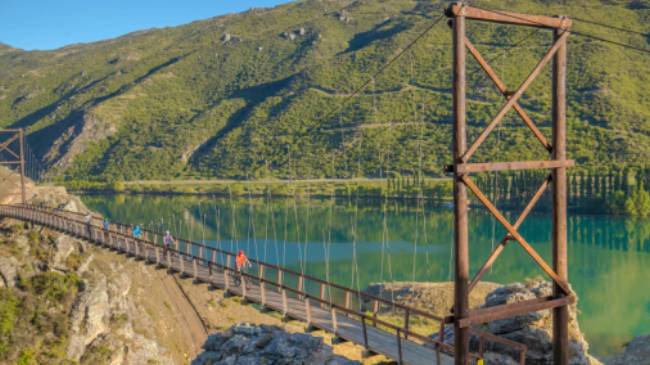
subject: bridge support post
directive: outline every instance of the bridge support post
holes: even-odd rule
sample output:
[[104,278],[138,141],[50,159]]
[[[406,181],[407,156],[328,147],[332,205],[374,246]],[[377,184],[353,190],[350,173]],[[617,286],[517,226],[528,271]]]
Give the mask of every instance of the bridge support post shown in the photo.
[[248,303],[247,298],[247,276],[245,276],[242,269],[239,274],[240,276],[240,282],[242,298],[242,304]]
[[289,317],[287,292],[286,289],[282,289],[282,303],[283,307],[282,320],[284,321],[288,320]]
[[179,252],[178,256],[179,264],[179,276],[182,278],[185,274],[185,261],[183,257],[182,253]]
[[320,296],[321,302],[320,306],[321,308],[325,308],[325,303],[324,303],[326,291],[326,287],[324,283],[321,283],[320,286]]
[[377,317],[379,309],[379,301],[377,300],[373,300],[373,307],[372,312],[373,326],[376,327],[377,325]]
[[[567,240],[567,184],[566,167],[559,167],[554,169],[552,177],[553,197],[553,268],[561,280],[568,283]],[[554,57],[553,70],[553,141],[552,160],[566,160],[566,83],[567,49],[566,42],[563,40]],[[554,364],[559,365],[569,365],[569,341],[568,324],[569,320],[568,305],[564,305],[553,310]],[[553,289],[555,297],[565,297],[566,293],[554,282]],[[557,43],[565,30],[555,29],[554,34],[554,39]]]
[[312,332],[316,329],[313,325],[312,320],[312,314],[311,301],[309,297],[305,297],[304,302],[305,306],[306,318],[306,324],[305,331],[308,332]]
[[[493,11],[476,8],[460,2],[451,5],[446,12],[453,22],[453,111],[454,119],[453,164],[447,171],[453,173],[454,185],[455,218],[454,223],[455,281],[453,319],[455,338],[455,365],[467,365],[469,358],[469,328],[473,325],[511,317],[532,311],[553,309],[554,365],[568,365],[569,352],[568,329],[568,307],[574,298],[568,279],[567,250],[567,184],[566,169],[574,164],[566,158],[566,76],[567,40],[572,21],[565,17],[551,17]],[[510,90],[465,34],[465,19],[504,24],[542,28],[554,31],[554,42],[521,84],[514,90]],[[469,312],[468,303],[469,291],[477,284],[499,256],[509,241],[516,241],[553,281],[553,295],[538,303],[528,302]],[[551,171],[513,225],[471,178],[470,173],[509,171],[516,171],[525,169],[547,169]],[[534,136],[551,155],[551,160],[535,161],[511,161],[470,163],[472,156],[512,109],[516,112]],[[468,147],[466,125],[466,54],[467,50],[492,81],[505,100],[499,111]],[[468,188],[481,204],[498,220],[508,233],[469,283],[468,212]],[[549,265],[530,243],[517,231],[549,185],[551,181],[553,192],[553,266]],[[518,101],[551,60],[553,60],[553,107],[552,144],[548,141]]]
[[229,279],[230,271],[230,256],[226,255],[225,258],[225,267],[223,271],[224,279],[224,297],[228,296],[229,295],[230,285]]
[[21,128],[19,131],[20,147],[20,170],[21,190],[21,194],[22,204],[27,204],[24,176],[25,178],[25,167],[24,148],[24,144],[25,144],[24,140],[25,136],[24,133],[24,129]]
[[332,326],[332,331],[335,335],[332,339],[332,344],[337,344],[343,342],[341,338],[338,335],[338,327],[337,312],[336,308],[332,306],[330,311]]
[[199,280],[198,271],[198,267],[196,258],[194,258],[192,259],[193,273],[193,277],[195,282],[198,282]]
[[[454,302],[454,315],[456,319],[454,323],[455,349],[455,365],[467,365],[469,361],[469,329],[460,326],[460,320],[466,318],[469,313],[469,293],[468,289],[469,275],[468,219],[468,201],[466,188],[460,175],[454,174],[454,264],[455,269]],[[467,149],[466,122],[466,59],[465,36],[465,17],[462,9],[453,19],[453,127],[454,131],[453,146],[453,162],[455,166],[462,163],[462,158]]]
[[[346,289],[345,296],[345,309],[350,309],[351,303],[351,296],[350,291],[347,291]],[[346,313],[345,315],[347,316],[348,314]]]
[[375,355],[376,354],[372,352],[369,347],[369,343],[367,331],[366,317],[362,316],[361,319],[362,325],[363,343],[364,349],[362,355],[363,358],[367,358]]
[[264,280],[265,274],[265,267],[263,264],[259,264],[258,269],[258,274],[260,291],[261,309],[263,312],[267,310],[266,303],[267,305],[266,290],[266,284]]

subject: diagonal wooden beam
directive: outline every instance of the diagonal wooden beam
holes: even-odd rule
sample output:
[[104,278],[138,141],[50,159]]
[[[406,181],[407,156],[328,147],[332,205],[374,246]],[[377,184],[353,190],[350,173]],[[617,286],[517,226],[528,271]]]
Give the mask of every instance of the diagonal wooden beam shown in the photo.
[[9,148],[0,148],[0,152],[5,151],[12,155],[15,158],[19,161],[20,161],[20,156],[15,152]]
[[488,125],[467,150],[461,158],[461,162],[467,162],[478,148],[485,140],[498,124],[502,121],[506,114],[514,105],[521,96],[552,58],[560,47],[564,45],[569,34],[569,32],[565,32],[560,37],[548,51],[529,75],[519,87],[515,93],[508,100],[502,107],[496,116]]
[[[506,86],[496,73],[471,42],[468,37],[465,37],[465,43],[467,48],[478,63],[494,83],[497,88],[506,99],[509,98]],[[552,151],[552,146],[534,123],[526,111],[521,106],[518,102],[514,102],[513,108],[520,116],[524,122],[547,151]]]
[[[492,266],[496,260],[503,251],[507,243],[511,238],[510,234],[506,234],[496,247],[488,258],[475,275],[468,287],[468,291],[471,291],[480,281],[484,275]],[[517,230],[527,217],[548,187],[552,177],[550,174],[543,182],[538,189],[522,212],[520,214],[513,226]]]
[[494,216],[504,227],[513,238],[518,241],[522,247],[540,267],[543,271],[547,273],[562,290],[568,295],[572,293],[568,283],[561,279],[560,277],[546,262],[537,252],[518,232],[510,223],[489,200],[472,180],[468,175],[461,175],[460,179],[474,194],[481,202]]
[[19,134],[16,134],[7,140],[1,143],[0,144],[0,150],[7,148],[8,146],[19,138]]
[[9,152],[12,155],[17,159],[20,160],[20,156],[9,148],[10,145],[17,140],[20,136],[21,135],[17,134],[4,142],[0,143],[0,152],[5,151]]

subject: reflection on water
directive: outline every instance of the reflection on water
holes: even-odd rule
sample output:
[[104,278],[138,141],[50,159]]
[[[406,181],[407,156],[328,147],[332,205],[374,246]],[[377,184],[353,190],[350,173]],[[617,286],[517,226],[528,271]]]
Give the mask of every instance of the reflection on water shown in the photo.
[[[83,199],[88,205],[117,221],[142,224],[162,230],[167,229],[177,236],[205,242],[232,251],[244,249],[250,257],[273,263],[277,263],[348,286],[364,288],[368,283],[386,280],[442,281],[451,279],[452,210],[440,208],[413,209],[396,203],[382,204],[360,204],[348,201],[310,200],[279,200],[268,202],[263,199],[235,200],[220,198],[165,196],[87,196]],[[605,355],[617,350],[634,336],[650,332],[650,292],[647,281],[650,277],[650,222],[607,216],[572,214],[569,219],[570,278],[574,289],[579,295],[580,322],[595,354]],[[486,212],[480,209],[471,209],[470,214],[471,269],[476,270],[505,232]],[[505,283],[543,275],[541,271],[519,246],[511,243],[485,279]],[[534,214],[521,226],[521,232],[548,261],[551,253],[550,213]]]

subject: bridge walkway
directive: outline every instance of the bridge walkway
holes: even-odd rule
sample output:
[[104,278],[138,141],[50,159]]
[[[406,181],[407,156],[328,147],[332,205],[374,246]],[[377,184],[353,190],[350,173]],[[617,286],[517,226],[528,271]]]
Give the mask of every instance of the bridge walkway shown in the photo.
[[[308,327],[322,329],[340,338],[362,346],[370,353],[382,354],[403,364],[418,365],[453,365],[453,347],[441,341],[446,323],[443,318],[360,291],[352,289],[269,263],[253,260],[253,269],[242,273],[234,270],[235,253],[184,240],[177,240],[175,247],[165,249],[162,244],[161,232],[146,231],[142,240],[132,237],[128,226],[114,223],[108,231],[103,229],[99,218],[95,217],[90,225],[86,223],[82,215],[76,213],[24,205],[0,205],[0,215],[48,227],[87,240],[100,246],[170,270],[224,290],[228,293],[242,297],[246,301],[260,304],[263,308],[280,312],[286,317],[306,322]],[[487,333],[474,330],[473,334],[481,341],[480,352],[485,348],[484,343],[489,342],[512,347],[524,357],[526,349],[523,345]],[[409,328],[413,320],[439,322],[439,333],[435,336],[419,334]],[[379,316],[387,311],[404,316],[400,325],[383,321]],[[474,359],[480,359],[483,353],[473,354]]]

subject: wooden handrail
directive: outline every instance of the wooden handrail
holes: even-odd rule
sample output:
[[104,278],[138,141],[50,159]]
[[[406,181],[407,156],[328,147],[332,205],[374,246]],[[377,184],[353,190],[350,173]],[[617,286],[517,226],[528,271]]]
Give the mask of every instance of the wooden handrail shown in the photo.
[[[179,257],[197,261],[200,266],[207,267],[210,273],[213,267],[219,268],[225,272],[234,272],[261,285],[267,284],[279,289],[293,294],[300,298],[311,300],[337,310],[359,318],[365,325],[365,321],[370,321],[374,327],[382,326],[395,331],[397,336],[404,339],[413,338],[423,343],[430,343],[453,354],[453,346],[443,342],[441,337],[435,338],[421,335],[410,330],[407,320],[402,327],[386,322],[378,318],[373,314],[369,315],[361,311],[350,308],[346,305],[335,304],[332,299],[326,300],[319,295],[313,295],[308,292],[252,274],[234,269],[215,261],[206,260],[205,255],[197,256],[193,255],[191,249],[186,249],[184,253],[180,249],[167,248],[167,251],[175,254]],[[345,291],[375,301],[384,303],[405,310],[406,319],[412,314],[439,321],[442,329],[450,317],[442,318],[405,305],[394,303],[371,294],[349,288],[275,265],[251,259],[259,267],[271,268],[286,273]],[[77,224],[84,225],[88,224],[80,219],[71,218],[67,215],[81,217],[85,214],[61,210],[54,210],[46,208],[20,204],[22,205],[0,205],[0,214],[2,208],[23,209],[32,213],[37,212],[53,217],[58,217]],[[96,225],[91,222],[92,227],[121,238],[149,246],[160,247],[156,242],[144,239],[132,237],[128,232],[122,232],[127,225],[119,223],[112,223],[113,226],[120,229],[110,229],[106,230],[101,226]],[[492,342],[497,342],[514,348],[520,351],[521,359],[525,358],[527,347],[522,344],[482,331],[471,329],[473,334]],[[190,241],[178,239],[187,245],[191,245],[227,256],[230,262],[229,256],[237,256],[230,252]],[[55,221],[51,223],[39,223],[45,225],[49,225],[64,231],[74,231],[68,227],[57,225]],[[24,214],[14,214],[14,216],[33,221],[42,221]],[[143,232],[151,233],[156,235],[161,234],[156,231],[143,229]],[[214,253],[209,256],[214,259]],[[95,220],[100,218],[94,217]]]

